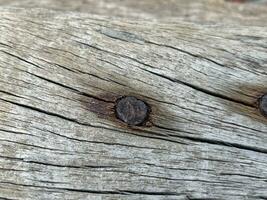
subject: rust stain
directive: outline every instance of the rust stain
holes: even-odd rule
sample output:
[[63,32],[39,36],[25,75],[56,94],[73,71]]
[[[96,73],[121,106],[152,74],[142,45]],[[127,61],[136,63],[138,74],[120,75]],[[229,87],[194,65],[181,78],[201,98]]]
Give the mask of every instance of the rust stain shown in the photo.
[[[80,100],[81,104],[90,112],[94,113],[98,118],[107,120],[109,121],[117,127],[119,128],[133,130],[143,130],[144,128],[148,128],[152,126],[153,126],[152,117],[151,113],[153,112],[153,109],[145,99],[140,95],[136,94],[132,94],[114,95],[114,93],[103,93],[101,94],[100,94],[95,97],[83,96]],[[119,119],[116,113],[116,109],[117,101],[126,96],[131,96],[143,101],[148,105],[148,114],[144,121],[141,125],[137,126],[133,125],[130,125],[124,122]]]

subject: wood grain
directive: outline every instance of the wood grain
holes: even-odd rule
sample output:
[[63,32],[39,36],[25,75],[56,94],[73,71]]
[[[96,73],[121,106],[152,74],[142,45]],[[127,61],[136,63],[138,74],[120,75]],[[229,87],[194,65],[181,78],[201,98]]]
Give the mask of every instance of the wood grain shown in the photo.
[[80,12],[100,15],[104,15],[108,17],[117,17],[155,21],[163,21],[175,23],[182,20],[202,24],[216,24],[220,23],[227,24],[238,24],[248,25],[267,26],[267,4],[266,0],[250,1],[254,3],[234,3],[224,0],[206,0],[202,1],[190,0],[147,0],[143,1],[125,0],[57,0],[0,0],[0,5],[7,6],[29,8],[44,8],[56,10]]
[[[155,199],[201,200],[205,199],[262,200],[267,198],[267,121],[257,109],[257,99],[267,91],[267,26],[255,25],[251,26],[231,24],[208,25],[179,21],[175,22],[142,20],[127,18],[114,18],[75,12],[56,11],[41,9],[0,8],[0,187],[0,198],[5,199]],[[150,123],[143,127],[127,127],[114,117],[114,104],[116,99],[125,95],[132,95],[147,102],[151,107]]]

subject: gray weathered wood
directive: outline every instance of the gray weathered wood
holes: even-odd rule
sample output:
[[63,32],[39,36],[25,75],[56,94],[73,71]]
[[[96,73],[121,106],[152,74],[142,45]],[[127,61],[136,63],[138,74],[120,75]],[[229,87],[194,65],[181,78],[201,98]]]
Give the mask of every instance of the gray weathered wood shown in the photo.
[[[201,25],[187,22],[147,21],[106,17],[74,12],[60,12],[38,9],[0,8],[0,183],[0,198],[5,199],[176,199],[192,200],[209,199],[243,200],[248,199],[267,199],[267,120],[258,113],[257,106],[257,98],[267,91],[267,26],[225,25]],[[134,95],[148,102],[152,109],[150,124],[145,127],[126,127],[115,119],[113,111],[115,99],[123,95]]]
[[206,0],[202,1],[190,0],[144,0],[146,1],[125,0],[59,0],[0,0],[0,5],[5,6],[12,6],[28,8],[45,8],[58,10],[83,12],[93,14],[102,14],[100,15],[134,18],[145,19],[155,21],[161,21],[176,22],[179,20],[208,24],[217,23],[254,25],[263,26],[267,26],[267,5],[266,0],[254,1],[262,4],[251,3],[241,4],[228,2],[224,0]]

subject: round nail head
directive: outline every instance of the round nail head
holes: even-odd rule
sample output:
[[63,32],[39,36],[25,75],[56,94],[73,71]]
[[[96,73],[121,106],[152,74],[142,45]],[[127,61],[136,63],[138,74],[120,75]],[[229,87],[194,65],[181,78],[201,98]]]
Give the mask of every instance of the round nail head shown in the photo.
[[267,94],[265,95],[260,98],[259,104],[259,108],[262,114],[267,117]]
[[131,96],[126,96],[128,97],[123,97],[117,100],[116,108],[116,112],[117,118],[124,122],[125,123],[132,126],[138,126],[143,124],[146,120],[148,116],[149,112],[149,108],[147,104],[143,101]]

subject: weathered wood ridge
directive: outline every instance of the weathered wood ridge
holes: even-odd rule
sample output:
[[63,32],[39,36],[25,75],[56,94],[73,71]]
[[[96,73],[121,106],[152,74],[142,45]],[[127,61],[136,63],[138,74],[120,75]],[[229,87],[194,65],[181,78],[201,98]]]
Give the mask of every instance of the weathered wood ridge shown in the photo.
[[[261,115],[257,107],[257,99],[267,91],[267,22],[263,20],[265,6],[260,7],[252,5],[245,8],[259,14],[252,17],[241,10],[236,19],[232,14],[216,25],[203,16],[202,25],[196,19],[185,20],[184,16],[175,16],[170,20],[150,15],[144,20],[136,19],[132,16],[117,17],[94,15],[84,12],[54,11],[46,9],[0,8],[0,199],[9,200],[21,199],[25,200],[32,199],[154,199],[193,200],[221,199],[230,200],[267,200],[267,119]],[[116,99],[125,95],[135,96],[147,102],[151,107],[149,122],[146,126],[128,127],[115,118],[114,105]],[[238,23],[245,19],[245,23]]]

